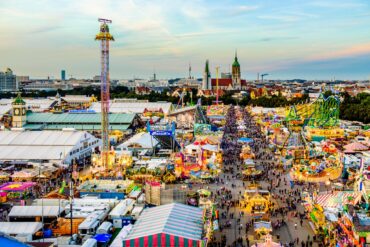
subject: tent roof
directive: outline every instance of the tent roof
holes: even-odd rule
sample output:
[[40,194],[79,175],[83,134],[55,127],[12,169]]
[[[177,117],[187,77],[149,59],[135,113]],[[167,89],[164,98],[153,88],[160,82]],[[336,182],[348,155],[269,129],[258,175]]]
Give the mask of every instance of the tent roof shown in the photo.
[[[61,113],[57,114],[51,113],[27,113],[27,123],[40,123],[63,124],[101,124],[101,113]],[[110,124],[131,124],[137,114],[110,113],[109,116],[109,120]]]
[[[360,192],[346,191],[335,191],[332,193],[326,194],[322,194],[318,195],[316,200],[317,204],[318,204],[324,208],[335,208],[343,206],[341,205],[352,204],[356,204],[360,199],[362,195],[362,193]],[[353,198],[353,201],[349,200],[349,196]]]
[[11,210],[9,214],[9,217],[29,217],[42,216],[42,215],[46,217],[58,216],[64,209],[62,207],[56,206],[14,206]]
[[348,152],[361,151],[369,150],[369,147],[368,147],[364,145],[359,142],[355,142],[348,144],[343,147],[344,148],[344,152]]
[[74,146],[85,134],[85,132],[71,131],[29,131],[31,132],[25,131],[4,131],[0,133],[0,145],[13,145],[22,146],[26,145],[55,146]]
[[203,145],[202,148],[202,149],[210,151],[216,152],[220,151],[218,150],[218,146],[217,145],[205,144],[207,145]]
[[0,222],[0,232],[2,232],[8,235],[17,235],[19,234],[24,235],[33,234],[35,233],[42,228],[42,223],[40,222]]
[[136,134],[126,141],[125,142],[118,146],[118,148],[123,147],[127,147],[134,144],[141,146],[141,148],[148,148],[146,149],[152,148],[152,143],[154,147],[155,146],[158,144],[158,141],[154,138],[151,137],[150,133],[142,132]]
[[181,237],[194,240],[202,240],[203,224],[203,211],[202,209],[177,203],[173,203],[152,208],[145,209],[126,238],[124,239],[134,239],[157,234],[163,233]]
[[[171,102],[117,102],[111,101],[109,106],[110,112],[115,113],[139,113],[139,114],[143,113],[145,109],[162,109],[164,113],[165,114],[169,114],[171,110],[172,104]],[[101,112],[101,103],[99,102],[94,102],[90,108],[91,109],[97,112]]]
[[0,160],[40,160],[38,159],[47,160],[61,160],[76,146],[81,139],[85,139],[85,136],[95,139],[91,134],[81,131],[2,131],[0,134]]

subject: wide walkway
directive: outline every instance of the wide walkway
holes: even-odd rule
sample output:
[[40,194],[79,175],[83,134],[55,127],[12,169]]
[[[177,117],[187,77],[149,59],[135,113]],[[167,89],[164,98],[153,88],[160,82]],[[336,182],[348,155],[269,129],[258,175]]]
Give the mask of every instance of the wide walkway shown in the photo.
[[[272,233],[274,241],[279,242],[283,245],[288,246],[318,246],[318,244],[312,241],[313,232],[304,213],[304,209],[300,203],[300,197],[303,186],[295,186],[291,188],[287,171],[277,170],[277,162],[271,157],[274,157],[266,147],[267,145],[265,137],[257,126],[253,121],[249,121],[249,128],[259,137],[253,137],[255,146],[252,148],[257,158],[255,162],[258,168],[263,170],[266,174],[258,181],[253,181],[259,183],[262,189],[270,191],[275,204],[275,208],[268,218],[275,225],[281,225],[274,228]],[[253,220],[251,216],[246,215],[238,204],[245,190],[252,181],[243,181],[242,178],[242,168],[239,160],[235,157],[235,163],[225,166],[218,182],[214,184],[204,185],[214,193],[216,201],[220,210],[220,217],[219,224],[222,230],[215,233],[215,240],[213,246],[252,246],[256,241],[253,226]]]

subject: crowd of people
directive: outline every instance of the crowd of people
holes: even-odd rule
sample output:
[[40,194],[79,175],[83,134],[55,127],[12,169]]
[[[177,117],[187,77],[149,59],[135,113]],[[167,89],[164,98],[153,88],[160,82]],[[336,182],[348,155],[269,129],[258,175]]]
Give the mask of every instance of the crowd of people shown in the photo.
[[[271,206],[266,215],[261,216],[270,220],[273,230],[272,234],[282,246],[313,246],[315,238],[309,235],[308,231],[298,232],[303,228],[306,221],[306,215],[302,207],[298,207],[301,200],[301,195],[302,191],[309,188],[301,185],[291,185],[287,178],[285,171],[277,168],[279,164],[273,153],[269,148],[269,144],[267,139],[249,112],[241,108],[237,109],[233,106],[231,106],[226,116],[226,121],[223,137],[221,141],[221,146],[223,150],[223,172],[220,176],[221,183],[214,191],[214,199],[217,204],[220,211],[219,228],[219,233],[211,244],[211,246],[255,246],[254,223],[259,220],[250,215],[246,215],[240,205],[240,201],[243,200],[243,194],[248,185],[258,181],[243,181],[241,176],[242,168],[242,162],[240,158],[240,152],[242,147],[238,140],[242,136],[248,137],[254,139],[250,145],[251,149],[255,155],[255,161],[259,168],[265,172],[259,178],[258,184],[265,189],[269,190],[271,194]],[[237,116],[237,110],[243,119],[243,123],[245,127],[242,132],[238,131]],[[281,240],[284,233],[284,244]]]

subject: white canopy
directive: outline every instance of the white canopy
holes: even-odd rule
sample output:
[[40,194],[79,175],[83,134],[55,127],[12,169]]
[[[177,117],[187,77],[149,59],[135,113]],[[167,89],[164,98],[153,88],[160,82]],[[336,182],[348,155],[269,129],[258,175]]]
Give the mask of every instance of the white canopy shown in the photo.
[[219,150],[218,151],[218,146],[216,145],[205,144],[207,145],[203,145],[202,148],[202,149],[214,152],[218,152]]
[[109,217],[112,218],[117,218],[125,215],[132,209],[135,202],[135,200],[129,198],[122,201],[114,207],[110,213],[109,212]]
[[197,150],[201,147],[199,146],[200,145],[190,144],[184,147],[186,148],[184,149],[189,150]]
[[146,149],[150,149],[157,145],[158,143],[158,141],[149,134],[151,133],[140,132],[142,133],[138,133],[125,142],[119,145],[118,148],[118,149],[122,148],[126,148],[132,146],[130,145],[135,145],[140,146],[140,148]]
[[34,234],[42,228],[42,223],[40,222],[0,222],[0,232],[2,232],[8,235],[16,235],[20,234],[21,235],[25,235]]
[[80,140],[84,140],[89,137],[92,140],[97,139],[88,133],[81,131],[0,131],[0,160],[62,160],[79,144]]
[[123,227],[121,231],[118,234],[110,246],[113,247],[122,247],[122,243],[123,241],[129,233],[133,226],[134,225],[129,224],[129,225]]
[[[172,104],[171,102],[140,102],[136,101],[132,102],[118,102],[114,100],[110,102],[110,107],[109,105],[110,112],[119,113],[136,113],[141,114],[143,113],[145,109],[153,109],[157,110],[162,109],[163,113],[166,115],[170,113]],[[99,102],[94,102],[90,108],[91,109],[97,112],[101,112],[101,103]]]
[[13,206],[9,214],[9,217],[35,217],[42,216],[42,215],[46,217],[56,217],[65,210],[62,207],[56,206]]

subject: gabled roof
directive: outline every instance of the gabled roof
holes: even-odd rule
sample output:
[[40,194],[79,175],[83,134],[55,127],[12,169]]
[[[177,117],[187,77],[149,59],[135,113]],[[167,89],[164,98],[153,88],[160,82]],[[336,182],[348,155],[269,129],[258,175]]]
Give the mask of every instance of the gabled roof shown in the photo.
[[[219,78],[218,81],[218,86],[223,87],[228,87],[230,85],[232,86],[233,85],[233,81],[232,78]],[[212,78],[211,81],[212,86],[217,86],[217,80],[216,78]],[[241,80],[241,85],[243,86],[247,85],[246,82],[246,80],[242,79]]]
[[161,233],[168,234],[185,238],[195,240],[201,240],[203,232],[203,210],[199,208],[177,203],[173,203],[152,208],[145,209],[125,239],[125,240],[138,238]]
[[[59,123],[72,124],[101,124],[101,114],[97,113],[61,113],[57,114],[53,113],[27,113],[27,123],[50,123],[55,124]],[[109,124],[131,124],[137,114],[129,113],[109,113]]]
[[97,139],[87,132],[77,131],[43,131],[0,131],[0,160],[37,160],[41,159],[58,160],[64,159],[65,155],[69,153],[79,142],[82,139],[89,136],[91,141]]
[[62,207],[56,206],[13,206],[8,216],[11,217],[33,217],[42,216],[42,215],[46,217],[56,217],[65,210]]
[[43,227],[41,222],[0,222],[0,232],[10,235],[14,235],[23,234],[25,235],[30,234],[34,234]]
[[369,147],[366,146],[359,142],[354,142],[349,144],[348,144],[343,147],[344,148],[344,152],[348,152],[363,151],[369,150]]

